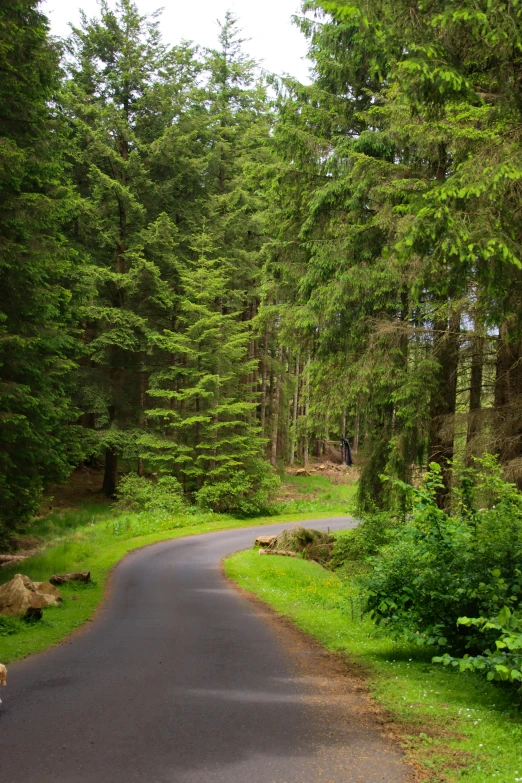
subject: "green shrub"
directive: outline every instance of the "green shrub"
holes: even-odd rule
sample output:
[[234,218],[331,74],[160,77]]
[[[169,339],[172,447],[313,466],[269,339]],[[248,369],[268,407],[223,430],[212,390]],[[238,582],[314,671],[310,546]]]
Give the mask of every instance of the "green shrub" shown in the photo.
[[365,565],[369,557],[374,555],[393,538],[394,533],[401,523],[399,519],[386,512],[380,512],[367,516],[361,520],[356,528],[336,537],[335,543],[330,562],[330,567],[335,570],[344,569],[351,566],[355,563]]
[[498,646],[507,631],[498,620],[506,610],[516,615],[520,608],[522,560],[522,495],[515,486],[504,481],[500,467],[493,458],[487,457],[472,471],[465,471],[455,496],[454,514],[450,515],[436,506],[435,495],[441,479],[438,466],[432,465],[424,486],[419,489],[410,487],[413,511],[411,520],[396,531],[391,542],[380,549],[372,561],[372,570],[364,581],[369,595],[368,606],[375,620],[396,635],[404,635],[423,644],[437,645],[453,656],[490,656],[491,651],[509,649]]
[[200,507],[219,513],[235,512],[247,516],[263,513],[270,513],[275,494],[280,484],[280,480],[271,467],[265,460],[257,460],[250,465],[248,470],[240,468],[223,480],[205,484],[196,494],[197,502]]
[[162,512],[169,515],[183,512],[184,506],[182,488],[180,484],[174,476],[167,475],[161,476],[156,480],[149,479],[132,473],[121,480],[118,490],[118,508],[138,512],[147,511]]
[[504,607],[498,616],[492,619],[463,617],[458,620],[459,625],[469,627],[473,626],[484,632],[494,632],[497,637],[492,645],[479,655],[473,656],[466,655],[460,659],[454,657],[447,653],[442,656],[434,657],[433,662],[459,667],[460,671],[473,671],[481,673],[488,679],[517,685],[518,691],[522,693],[521,683],[522,679],[522,615],[513,614],[508,607]]

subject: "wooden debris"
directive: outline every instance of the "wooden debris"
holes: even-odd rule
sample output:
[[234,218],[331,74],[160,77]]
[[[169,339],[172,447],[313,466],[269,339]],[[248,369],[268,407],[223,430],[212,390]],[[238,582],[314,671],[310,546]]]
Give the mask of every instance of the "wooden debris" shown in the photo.
[[76,582],[89,583],[91,580],[91,576],[90,572],[79,572],[63,574],[57,574],[52,576],[49,581],[53,585],[59,585],[72,582]]

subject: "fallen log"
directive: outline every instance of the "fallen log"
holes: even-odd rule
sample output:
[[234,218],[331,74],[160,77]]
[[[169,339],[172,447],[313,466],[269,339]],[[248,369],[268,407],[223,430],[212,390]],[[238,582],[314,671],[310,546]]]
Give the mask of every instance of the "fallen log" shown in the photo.
[[300,554],[291,551],[283,550],[261,549],[259,551],[259,555],[275,555],[293,557],[295,558],[300,557]]
[[20,562],[27,559],[27,555],[14,555],[0,554],[0,567],[10,565],[14,563]]
[[49,581],[52,585],[60,585],[68,583],[75,582],[89,583],[91,580],[91,575],[90,571],[86,572],[78,572],[63,574],[56,574],[51,577]]

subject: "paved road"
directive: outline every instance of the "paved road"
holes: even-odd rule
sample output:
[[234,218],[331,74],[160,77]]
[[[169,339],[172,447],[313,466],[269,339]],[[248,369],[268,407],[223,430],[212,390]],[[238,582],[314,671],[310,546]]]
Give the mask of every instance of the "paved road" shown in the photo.
[[[9,667],[9,685],[3,692],[4,703],[0,710],[0,779],[2,783],[343,783],[351,781],[406,781],[399,756],[372,727],[358,735],[362,747],[350,750],[349,758],[364,752],[371,763],[366,772],[347,768],[326,746],[335,741],[335,728],[326,733],[277,632],[252,602],[225,582],[219,563],[226,554],[250,546],[255,536],[279,530],[281,525],[210,534],[157,544],[129,555],[114,572],[109,599],[93,624],[65,644]],[[348,526],[346,518],[314,521],[316,527],[339,529]],[[371,762],[374,755],[381,760],[374,769]]]

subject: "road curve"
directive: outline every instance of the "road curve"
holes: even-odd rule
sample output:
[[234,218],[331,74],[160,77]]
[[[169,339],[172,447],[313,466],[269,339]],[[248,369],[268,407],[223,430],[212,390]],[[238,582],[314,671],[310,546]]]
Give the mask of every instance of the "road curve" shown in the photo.
[[[364,781],[402,782],[408,780],[398,752],[383,739],[375,727],[358,729],[344,761],[327,747],[336,742],[336,726],[326,732],[278,634],[251,601],[225,581],[219,562],[228,554],[251,545],[256,535],[277,532],[283,524],[208,534],[160,543],[130,554],[114,571],[109,597],[95,622],[60,646],[9,667],[9,685],[2,693],[4,703],[0,709],[0,780],[4,783],[337,783]],[[315,527],[337,529],[352,525],[346,517],[308,522]],[[349,761],[365,757],[366,762]]]

